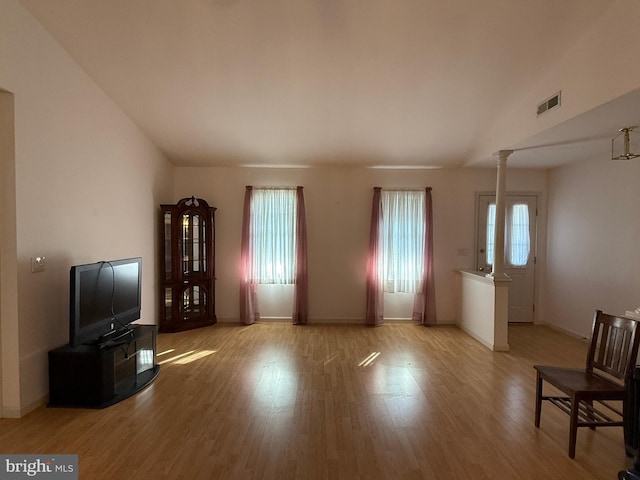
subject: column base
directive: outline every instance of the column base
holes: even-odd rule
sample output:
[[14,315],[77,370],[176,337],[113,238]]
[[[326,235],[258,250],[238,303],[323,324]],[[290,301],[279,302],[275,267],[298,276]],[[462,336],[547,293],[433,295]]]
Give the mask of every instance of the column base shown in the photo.
[[511,282],[512,278],[508,275],[505,273],[498,273],[498,274],[491,272],[493,273],[486,274],[485,277],[491,279],[495,282]]

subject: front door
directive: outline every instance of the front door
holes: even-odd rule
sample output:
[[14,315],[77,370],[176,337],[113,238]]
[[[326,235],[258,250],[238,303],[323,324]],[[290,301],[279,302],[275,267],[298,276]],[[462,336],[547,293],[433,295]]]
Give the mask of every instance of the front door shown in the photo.
[[[509,322],[533,322],[534,308],[535,273],[535,251],[536,239],[537,195],[505,195],[506,212],[505,221],[505,273],[513,280],[509,285]],[[476,258],[477,270],[491,273],[494,255],[495,195],[478,195],[478,233]]]

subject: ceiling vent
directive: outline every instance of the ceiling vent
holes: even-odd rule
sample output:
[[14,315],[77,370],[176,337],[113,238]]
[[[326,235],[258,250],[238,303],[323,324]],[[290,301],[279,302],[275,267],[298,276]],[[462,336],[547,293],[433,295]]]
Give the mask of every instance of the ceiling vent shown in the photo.
[[547,99],[541,103],[537,107],[537,115],[540,115],[552,109],[560,106],[561,92],[557,92],[557,93]]

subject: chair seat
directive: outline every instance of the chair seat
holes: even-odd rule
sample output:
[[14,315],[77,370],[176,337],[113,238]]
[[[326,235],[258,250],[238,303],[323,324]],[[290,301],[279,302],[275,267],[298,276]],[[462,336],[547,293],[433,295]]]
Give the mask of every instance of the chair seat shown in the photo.
[[584,369],[536,365],[534,366],[541,378],[554,386],[569,396],[576,394],[579,397],[581,392],[589,393],[590,398],[595,399],[600,398],[604,398],[612,400],[618,398],[622,400],[625,394],[625,389],[624,387],[595,374]]

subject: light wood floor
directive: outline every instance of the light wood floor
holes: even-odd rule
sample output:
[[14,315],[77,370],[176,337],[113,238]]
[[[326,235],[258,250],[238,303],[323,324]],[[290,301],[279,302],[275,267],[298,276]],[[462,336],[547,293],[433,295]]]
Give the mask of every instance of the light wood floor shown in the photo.
[[568,417],[547,404],[543,408],[541,429],[534,428],[534,362],[582,366],[587,344],[542,326],[510,326],[510,353],[493,353],[453,326],[430,328],[404,324],[378,327],[313,325],[295,326],[284,323],[261,323],[249,327],[223,324],[193,331],[159,336],[161,371],[154,384],[136,396],[104,410],[52,409],[43,407],[18,420],[0,419],[0,453],[78,453],[81,479],[470,479],[613,479],[633,462],[625,456],[621,429],[579,430],[576,460],[567,457]]

